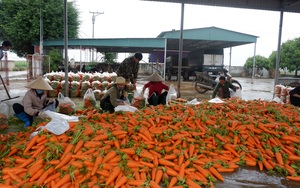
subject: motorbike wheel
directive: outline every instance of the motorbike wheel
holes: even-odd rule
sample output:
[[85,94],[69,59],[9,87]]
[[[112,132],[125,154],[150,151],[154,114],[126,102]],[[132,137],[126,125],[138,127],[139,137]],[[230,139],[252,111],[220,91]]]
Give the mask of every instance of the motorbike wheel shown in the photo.
[[200,93],[203,94],[209,89],[207,89],[205,88],[200,85],[201,84],[203,83],[199,82],[196,82],[195,85],[195,90]]
[[241,91],[242,89],[242,87],[240,83],[236,80],[232,80],[231,83],[235,86],[240,88]]

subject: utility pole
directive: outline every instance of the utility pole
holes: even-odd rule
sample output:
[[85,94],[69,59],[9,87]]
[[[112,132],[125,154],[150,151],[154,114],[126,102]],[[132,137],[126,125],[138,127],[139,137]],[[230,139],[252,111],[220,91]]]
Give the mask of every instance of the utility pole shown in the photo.
[[[91,11],[90,12],[92,15],[92,37],[94,40],[94,27],[96,15],[97,16],[101,14],[104,14],[104,12],[97,12],[99,11],[95,12]],[[94,49],[92,49],[92,62],[94,59]]]

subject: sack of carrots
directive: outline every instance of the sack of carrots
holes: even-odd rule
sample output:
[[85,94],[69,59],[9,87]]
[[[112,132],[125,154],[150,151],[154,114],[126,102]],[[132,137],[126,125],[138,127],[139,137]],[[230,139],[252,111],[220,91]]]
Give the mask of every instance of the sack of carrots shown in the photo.
[[60,91],[58,94],[59,107],[58,105],[59,109],[59,113],[66,114],[68,115],[74,113],[76,109],[76,105],[75,104],[69,97],[65,97]]
[[[85,108],[86,119],[81,119],[76,123],[70,124],[70,129],[64,134],[56,135],[45,132],[41,132],[29,140],[30,132],[17,132],[6,135],[0,136],[0,141],[7,143],[0,146],[0,158],[1,162],[0,187],[6,187],[102,187],[150,187],[159,188],[163,186],[168,187],[188,187],[193,188],[214,187],[215,183],[226,181],[225,173],[235,173],[243,166],[249,167],[262,173],[279,173],[278,181],[268,182],[268,187],[278,187],[281,182],[283,188],[291,184],[295,187],[300,187],[300,171],[299,137],[300,124],[299,109],[294,106],[260,100],[248,101],[236,99],[229,99],[222,103],[210,103],[206,100],[197,105],[186,105],[180,104],[151,106],[135,112],[109,113],[100,114],[92,108]],[[254,187],[258,184],[252,183],[239,176],[238,182],[248,182],[247,187]],[[234,185],[234,181],[230,181],[230,187],[239,187],[240,184]],[[45,121],[38,125],[45,125]],[[282,181],[283,176],[286,180]]]
[[86,92],[83,98],[84,102],[84,107],[86,108],[95,107],[96,105],[96,100],[95,95],[92,89],[90,87]]
[[8,122],[9,108],[7,104],[3,102],[0,102],[0,130],[6,129],[8,126]]

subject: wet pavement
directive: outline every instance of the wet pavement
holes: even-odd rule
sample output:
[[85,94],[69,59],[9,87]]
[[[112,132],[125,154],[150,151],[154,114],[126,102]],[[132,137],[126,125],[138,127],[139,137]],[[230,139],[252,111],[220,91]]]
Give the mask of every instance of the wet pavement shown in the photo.
[[[241,84],[243,89],[241,90],[242,99],[247,100],[261,99],[264,100],[272,100],[273,96],[274,86],[274,79],[255,79],[239,77],[235,77]],[[12,104],[16,102],[20,103],[27,90],[24,86],[28,84],[26,77],[27,71],[10,71],[9,74],[9,85],[6,86],[9,94],[10,98],[19,97],[14,99],[3,101],[10,107],[10,111],[12,114],[11,108]],[[204,94],[198,93],[194,88],[194,82],[190,81],[189,82],[183,81],[180,84],[180,89],[181,97],[189,100],[196,99],[200,101],[204,99],[210,99],[211,93],[212,95],[212,90],[208,91]],[[9,98],[2,83],[0,82],[0,101],[4,100]],[[140,90],[147,81],[144,81],[145,76],[141,76],[137,83],[137,88]],[[174,85],[177,91],[178,81],[167,81],[166,84],[170,85],[170,83]],[[6,79],[4,72],[0,72],[1,76],[5,82]]]

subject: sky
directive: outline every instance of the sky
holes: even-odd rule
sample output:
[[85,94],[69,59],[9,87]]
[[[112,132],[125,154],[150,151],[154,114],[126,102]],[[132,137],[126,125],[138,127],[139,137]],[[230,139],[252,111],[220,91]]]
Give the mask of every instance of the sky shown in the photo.
[[[133,0],[73,0],[79,11],[79,19],[81,23],[79,33],[79,38],[92,38],[93,29],[92,18],[92,12],[97,12],[102,13],[95,17],[94,32],[94,38],[156,38],[162,31],[180,30],[181,10],[181,4],[177,3],[169,3],[149,1]],[[280,12],[218,7],[214,6],[206,6],[185,4],[184,22],[183,29],[189,29],[209,27],[215,27],[253,35],[258,37],[256,47],[256,55],[260,55],[268,58],[272,51],[277,51]],[[283,20],[282,36],[281,43],[300,37],[300,27],[298,25],[300,18],[300,14],[292,13],[284,13]],[[232,48],[231,66],[243,66],[248,58],[254,56],[254,44],[249,44]],[[230,59],[230,51],[227,47],[224,51],[224,64],[228,66]]]

